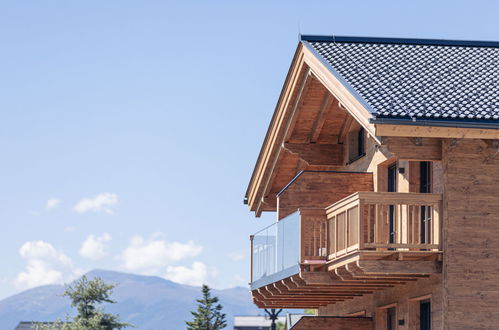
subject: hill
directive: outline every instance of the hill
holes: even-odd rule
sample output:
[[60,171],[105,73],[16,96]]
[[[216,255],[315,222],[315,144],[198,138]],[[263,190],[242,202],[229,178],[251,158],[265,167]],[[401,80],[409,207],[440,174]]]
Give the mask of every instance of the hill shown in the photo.
[[[195,309],[196,304],[195,299],[199,298],[201,293],[200,288],[176,283],[158,277],[137,275],[112,271],[100,270],[95,270],[86,274],[88,278],[100,277],[107,283],[120,283],[114,290],[112,298],[119,303],[105,306],[106,311],[119,314],[123,321],[133,323],[139,330],[166,330],[185,329],[184,321],[191,319],[190,311]],[[15,328],[19,321],[52,321],[58,318],[64,318],[66,314],[72,312],[68,298],[59,296],[64,292],[64,285],[46,285],[25,291],[0,301],[0,329],[10,330]],[[248,288],[237,287],[223,290],[212,290],[213,294],[219,297],[227,315],[228,325],[227,330],[232,328],[233,315],[250,315],[263,314],[252,303]]]

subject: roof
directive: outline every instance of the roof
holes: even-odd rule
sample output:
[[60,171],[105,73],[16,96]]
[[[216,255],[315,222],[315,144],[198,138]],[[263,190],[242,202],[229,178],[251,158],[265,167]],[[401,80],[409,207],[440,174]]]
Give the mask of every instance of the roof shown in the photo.
[[498,128],[499,118],[499,42],[477,41],[453,41],[449,40],[348,37],[302,36],[301,41],[349,90],[365,107],[372,114],[371,122],[386,123],[401,123],[425,120],[432,124],[450,122],[455,126],[491,125],[491,128]]
[[[271,324],[271,320],[264,316],[234,316],[234,326],[244,327],[269,327]],[[284,323],[287,317],[283,316],[279,316],[276,322],[280,322]]]
[[[21,321],[14,330],[31,330],[35,329],[34,321]],[[35,323],[46,325],[52,325],[55,323],[53,322],[37,322]],[[66,323],[65,321],[64,323]]]
[[16,330],[28,330],[35,329],[34,325],[33,327],[33,322],[28,322],[22,321],[24,322],[20,322],[15,329]]

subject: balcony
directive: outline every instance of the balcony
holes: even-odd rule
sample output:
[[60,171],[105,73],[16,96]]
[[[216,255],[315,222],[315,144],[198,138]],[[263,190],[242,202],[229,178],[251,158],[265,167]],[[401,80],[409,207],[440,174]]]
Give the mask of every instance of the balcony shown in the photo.
[[438,252],[440,247],[440,210],[441,194],[401,193],[358,192],[326,208],[326,212],[328,220],[328,260],[331,260],[333,265],[346,256],[361,252],[374,255],[404,253],[408,255],[426,255],[430,252]]
[[291,214],[286,217],[251,236],[251,288],[257,288],[272,283],[279,280],[300,273],[300,264],[316,262],[325,264],[326,256],[326,214],[324,209],[302,209]]
[[314,308],[422,278],[441,271],[440,264],[441,253],[440,242],[441,194],[357,192],[323,209],[302,208],[252,236],[251,245],[251,287],[255,302],[259,307],[294,308]]

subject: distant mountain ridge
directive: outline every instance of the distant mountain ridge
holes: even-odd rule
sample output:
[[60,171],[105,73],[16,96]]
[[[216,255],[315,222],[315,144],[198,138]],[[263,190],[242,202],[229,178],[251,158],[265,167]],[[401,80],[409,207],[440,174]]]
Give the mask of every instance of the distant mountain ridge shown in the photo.
[[[192,318],[190,311],[195,310],[196,306],[195,299],[200,298],[201,291],[199,287],[184,285],[153,276],[146,276],[103,270],[94,270],[86,274],[88,278],[100,277],[107,283],[120,283],[114,290],[112,297],[118,304],[108,304],[104,306],[106,311],[119,314],[122,320],[136,325],[138,330],[168,330],[185,329],[184,321]],[[20,321],[52,321],[58,318],[64,318],[67,313],[73,313],[68,298],[60,296],[64,290],[64,285],[47,285],[28,290],[7,298],[0,301],[0,330],[13,330]],[[223,290],[213,290],[213,294],[219,297],[227,317],[228,325],[227,329],[232,329],[233,315],[252,315],[263,314],[252,303],[248,288],[237,287]]]

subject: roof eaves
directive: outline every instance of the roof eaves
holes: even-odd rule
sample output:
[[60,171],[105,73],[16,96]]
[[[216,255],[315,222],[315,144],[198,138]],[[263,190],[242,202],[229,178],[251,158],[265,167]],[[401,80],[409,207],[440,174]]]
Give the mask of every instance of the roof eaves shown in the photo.
[[499,121],[470,121],[451,119],[442,119],[438,120],[424,119],[419,119],[403,118],[405,119],[397,118],[371,118],[369,123],[375,124],[398,125],[426,126],[445,127],[465,128],[488,129],[499,129]]
[[488,47],[499,48],[499,42],[495,41],[464,40],[433,39],[403,38],[393,38],[371,37],[341,36],[308,35],[301,35],[300,37],[301,41],[316,42],[326,42],[349,43],[366,43],[389,44],[399,44],[422,45],[449,46],[479,47]]

